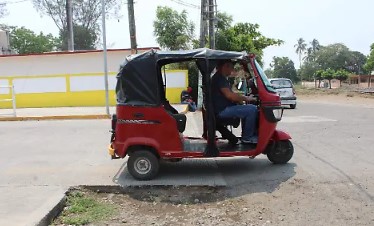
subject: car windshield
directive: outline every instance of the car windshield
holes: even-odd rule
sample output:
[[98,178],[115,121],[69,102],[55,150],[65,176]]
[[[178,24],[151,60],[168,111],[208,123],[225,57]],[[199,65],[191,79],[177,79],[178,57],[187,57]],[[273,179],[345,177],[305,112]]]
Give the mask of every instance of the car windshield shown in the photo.
[[272,80],[270,81],[272,85],[275,89],[286,88],[292,88],[292,84],[291,81],[283,79],[278,79],[280,80]]
[[276,92],[274,88],[270,83],[267,76],[266,75],[261,67],[255,59],[255,64],[256,68],[259,73],[262,80],[265,86],[268,91],[276,93],[274,92]]

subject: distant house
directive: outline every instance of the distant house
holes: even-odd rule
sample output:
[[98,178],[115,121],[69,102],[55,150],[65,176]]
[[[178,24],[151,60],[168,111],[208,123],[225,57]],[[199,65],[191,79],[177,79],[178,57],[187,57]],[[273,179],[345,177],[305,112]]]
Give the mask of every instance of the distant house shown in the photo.
[[352,85],[356,85],[360,88],[365,88],[374,87],[373,82],[374,84],[374,75],[350,75],[348,79],[349,84]]

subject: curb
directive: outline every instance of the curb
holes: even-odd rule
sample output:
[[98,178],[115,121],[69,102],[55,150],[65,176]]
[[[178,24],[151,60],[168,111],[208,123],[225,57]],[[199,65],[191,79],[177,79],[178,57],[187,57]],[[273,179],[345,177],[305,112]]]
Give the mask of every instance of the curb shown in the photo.
[[100,114],[102,115],[71,115],[51,116],[32,116],[12,117],[0,117],[0,121],[31,121],[50,120],[64,120],[83,119],[109,119],[112,117],[111,116],[105,114],[105,115]]
[[46,226],[51,225],[51,224],[56,217],[61,213],[66,205],[66,199],[67,201],[66,193],[65,191],[65,194],[61,200],[43,217],[36,225],[37,226]]
[[81,188],[87,189],[95,192],[108,193],[117,193],[117,194],[121,193],[124,189],[124,188],[118,185],[82,185],[78,186],[73,186],[66,190],[63,197],[61,199],[47,214],[46,212],[45,216],[35,225],[38,226],[50,226],[54,219],[55,219],[59,216],[64,209],[66,205],[67,197],[67,195],[70,191],[75,190]]

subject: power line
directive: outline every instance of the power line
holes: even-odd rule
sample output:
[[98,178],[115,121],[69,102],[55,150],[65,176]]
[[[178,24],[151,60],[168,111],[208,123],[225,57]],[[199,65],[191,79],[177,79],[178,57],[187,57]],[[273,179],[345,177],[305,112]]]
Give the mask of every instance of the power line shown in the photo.
[[189,7],[197,9],[200,9],[200,6],[185,2],[181,0],[170,0],[178,4]]

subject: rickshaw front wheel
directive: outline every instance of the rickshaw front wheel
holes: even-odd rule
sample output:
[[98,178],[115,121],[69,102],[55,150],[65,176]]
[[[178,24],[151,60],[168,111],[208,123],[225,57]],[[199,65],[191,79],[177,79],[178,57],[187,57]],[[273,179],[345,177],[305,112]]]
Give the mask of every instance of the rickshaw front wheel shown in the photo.
[[129,172],[135,179],[142,180],[150,180],[154,178],[158,173],[159,169],[159,161],[157,157],[150,151],[144,150],[137,150],[132,153],[129,157],[127,164],[127,168]]
[[291,141],[287,140],[279,140],[281,141],[276,141],[272,148],[267,151],[267,156],[270,161],[275,164],[284,164],[288,162],[292,157],[294,152],[294,149],[292,144]]

